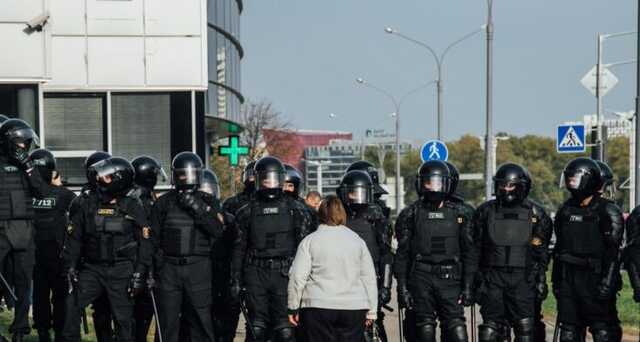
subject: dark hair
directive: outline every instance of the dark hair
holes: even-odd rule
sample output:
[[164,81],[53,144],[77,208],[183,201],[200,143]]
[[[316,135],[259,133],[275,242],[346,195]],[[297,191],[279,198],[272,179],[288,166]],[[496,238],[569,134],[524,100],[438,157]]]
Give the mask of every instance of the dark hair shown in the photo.
[[329,195],[324,198],[321,203],[318,212],[319,218],[321,223],[326,224],[331,226],[344,225],[346,224],[346,213],[342,203],[336,195]]
[[305,198],[307,199],[311,198],[315,198],[322,199],[322,197],[320,193],[316,191],[310,191],[306,196]]

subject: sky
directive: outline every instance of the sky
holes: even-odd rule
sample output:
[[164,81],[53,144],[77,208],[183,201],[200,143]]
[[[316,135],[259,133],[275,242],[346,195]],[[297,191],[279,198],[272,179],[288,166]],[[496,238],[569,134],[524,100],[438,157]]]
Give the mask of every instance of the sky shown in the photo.
[[[377,92],[358,85],[354,79],[361,77],[398,97],[436,78],[435,62],[425,49],[384,31],[387,26],[425,43],[440,53],[453,41],[481,27],[486,21],[487,3],[482,0],[245,0],[241,23],[241,40],[246,54],[242,62],[242,93],[250,100],[269,100],[296,128],[350,131],[360,137],[367,128],[394,130],[394,120],[390,115],[394,110],[390,100]],[[596,63],[596,37],[598,33],[611,33],[635,30],[637,1],[628,0],[494,0],[494,131],[518,135],[534,134],[555,137],[557,124],[569,121],[581,121],[584,115],[595,113],[596,98],[580,84],[580,80]],[[443,62],[443,140],[453,140],[464,134],[485,135],[485,51],[486,35],[482,32],[454,47]],[[399,110],[402,140],[425,141],[436,137],[436,89],[430,85],[407,97]],[[606,111],[625,111],[633,108],[635,92],[635,65],[624,65],[611,69],[620,81],[603,100]],[[635,35],[606,40],[604,46],[604,63],[611,63],[635,58]]]

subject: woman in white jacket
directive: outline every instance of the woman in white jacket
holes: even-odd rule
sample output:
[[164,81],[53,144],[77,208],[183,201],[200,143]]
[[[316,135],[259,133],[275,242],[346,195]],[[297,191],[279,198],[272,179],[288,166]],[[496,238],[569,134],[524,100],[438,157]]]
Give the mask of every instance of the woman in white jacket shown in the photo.
[[365,242],[355,233],[345,226],[346,214],[341,202],[336,196],[329,196],[322,201],[318,212],[321,224],[317,231],[306,237],[300,244],[291,268],[288,289],[289,320],[295,326],[300,326],[307,342],[354,341],[363,341],[365,325],[369,325],[376,319],[377,305],[377,286],[374,266]]

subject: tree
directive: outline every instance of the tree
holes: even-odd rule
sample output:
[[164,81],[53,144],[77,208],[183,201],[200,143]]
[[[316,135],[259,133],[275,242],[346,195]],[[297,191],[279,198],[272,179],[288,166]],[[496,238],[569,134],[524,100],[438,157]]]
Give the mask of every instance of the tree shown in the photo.
[[290,127],[290,123],[282,117],[281,113],[275,110],[271,102],[263,99],[257,102],[249,100],[241,106],[240,117],[240,124],[245,128],[241,135],[241,144],[250,147],[250,152],[249,159],[252,160],[259,158],[265,153],[265,146],[263,130],[266,129],[281,130],[285,130]]

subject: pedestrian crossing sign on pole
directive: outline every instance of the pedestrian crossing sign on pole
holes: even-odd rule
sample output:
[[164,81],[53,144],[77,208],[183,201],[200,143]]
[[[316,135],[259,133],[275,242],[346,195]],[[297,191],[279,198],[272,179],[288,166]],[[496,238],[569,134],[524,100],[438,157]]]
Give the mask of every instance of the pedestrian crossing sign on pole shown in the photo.
[[584,125],[575,124],[577,125],[562,125],[558,126],[557,133],[557,153],[578,153],[585,152],[586,148],[585,137],[585,129]]

